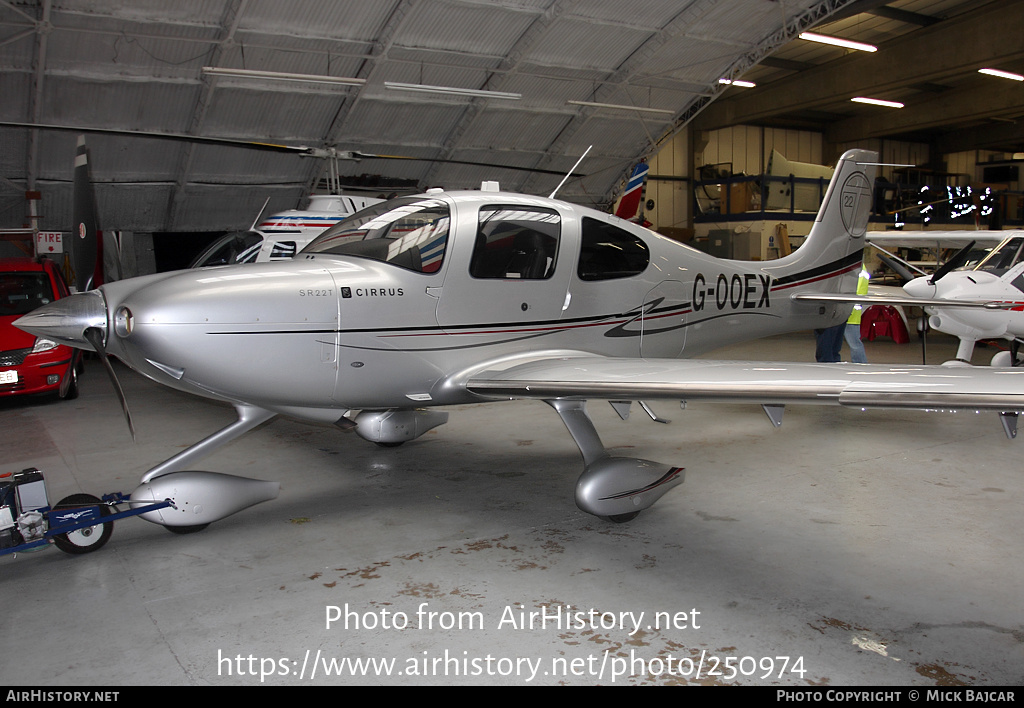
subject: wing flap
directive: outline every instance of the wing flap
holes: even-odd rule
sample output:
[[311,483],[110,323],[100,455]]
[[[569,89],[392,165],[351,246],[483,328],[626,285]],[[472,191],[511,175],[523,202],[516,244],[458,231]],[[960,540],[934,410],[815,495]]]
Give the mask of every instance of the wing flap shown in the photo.
[[585,356],[544,359],[481,371],[466,382],[467,390],[486,398],[567,398],[619,400],[654,399],[700,400],[770,404],[812,404],[863,407],[1024,411],[1024,370],[1007,368],[754,362],[705,360],[669,360]]

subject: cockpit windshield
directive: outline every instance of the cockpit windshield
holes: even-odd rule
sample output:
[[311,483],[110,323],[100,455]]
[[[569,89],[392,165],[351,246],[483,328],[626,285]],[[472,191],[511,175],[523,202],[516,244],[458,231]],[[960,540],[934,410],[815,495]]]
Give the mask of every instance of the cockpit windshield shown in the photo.
[[258,256],[264,240],[260,233],[253,231],[233,232],[222,236],[196,257],[189,267],[193,268],[256,262]]
[[1011,268],[1020,261],[1024,247],[1024,237],[1012,237],[1006,239],[988,253],[972,270],[989,272],[995,275],[1001,275]]
[[387,201],[364,210],[328,229],[302,250],[303,255],[319,253],[352,256],[384,262],[421,273],[433,273],[439,270],[443,260],[450,228],[450,212],[447,204],[440,200],[417,197],[407,197]]

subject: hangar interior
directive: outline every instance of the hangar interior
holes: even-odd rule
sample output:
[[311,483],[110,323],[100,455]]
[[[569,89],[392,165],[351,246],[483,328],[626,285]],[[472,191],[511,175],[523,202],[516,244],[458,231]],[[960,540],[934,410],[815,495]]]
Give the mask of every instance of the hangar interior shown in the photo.
[[[328,427],[279,418],[203,461],[204,468],[282,482],[281,498],[183,536],[140,521],[120,521],[108,547],[77,559],[52,551],[2,558],[6,673],[24,685],[468,683],[779,685],[1019,685],[1024,678],[1018,549],[1019,454],[992,414],[795,408],[776,431],[757,406],[697,404],[658,412],[670,425],[594,405],[591,412],[609,450],[632,450],[687,467],[687,482],[630,524],[609,524],[579,511],[571,502],[580,456],[557,417],[539,403],[455,407],[449,424],[397,449],[377,447]],[[1024,93],[1019,82],[977,71],[1024,72],[1020,30],[1024,1],[908,0],[493,0],[311,0],[297,3],[268,0],[0,0],[0,231],[71,231],[74,140],[87,135],[102,229],[121,231],[126,275],[155,272],[154,241],[247,228],[260,213],[302,207],[310,194],[334,188],[371,195],[476,187],[490,179],[513,191],[548,195],[590,147],[558,198],[611,210],[639,160],[650,164],[643,216],[658,230],[687,240],[773,229],[781,221],[796,236],[809,222],[795,214],[768,214],[746,185],[767,172],[774,151],[795,163],[830,165],[848,147],[877,150],[891,185],[997,191],[1000,226],[1021,223],[1019,167],[1024,161]],[[74,402],[0,400],[8,447],[0,474],[38,467],[52,497],[132,489],[143,470],[231,421],[231,407],[161,388],[115,363],[138,426],[135,442],[125,429],[116,395],[93,359]],[[780,361],[812,359],[813,336],[803,332],[731,347],[713,357]],[[872,362],[916,363],[921,349],[880,341],[868,346]],[[593,612],[590,623],[535,625],[521,615],[569,608]],[[678,614],[671,626],[622,627],[628,612]],[[807,30],[876,46],[877,51],[842,48],[798,38]],[[730,675],[691,670],[705,658],[733,656],[742,670]],[[954,358],[955,339],[929,338],[929,362]],[[395,660],[391,669],[332,665],[329,659]],[[977,210],[943,228],[985,227]],[[901,102],[902,108],[851,102],[854,96]],[[322,660],[323,673],[309,678],[305,662]],[[638,660],[617,677],[601,668]],[[881,213],[871,228],[892,225]],[[929,226],[911,215],[910,230]]]

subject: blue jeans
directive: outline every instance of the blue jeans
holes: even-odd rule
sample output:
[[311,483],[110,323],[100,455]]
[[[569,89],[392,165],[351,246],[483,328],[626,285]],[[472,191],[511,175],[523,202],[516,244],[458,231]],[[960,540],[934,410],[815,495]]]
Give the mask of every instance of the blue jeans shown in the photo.
[[845,339],[851,350],[851,361],[854,363],[867,363],[866,352],[860,336],[860,324],[847,324],[844,335]]

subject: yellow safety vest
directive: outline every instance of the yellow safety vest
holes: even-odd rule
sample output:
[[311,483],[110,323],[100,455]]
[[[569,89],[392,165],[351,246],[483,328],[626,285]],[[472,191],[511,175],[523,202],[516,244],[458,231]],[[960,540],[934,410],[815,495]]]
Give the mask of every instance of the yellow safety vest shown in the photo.
[[[868,292],[868,287],[870,274],[866,269],[862,269],[859,275],[857,291],[857,295],[866,295]],[[863,311],[863,306],[860,304],[855,304],[847,323],[858,325],[860,324]]]

